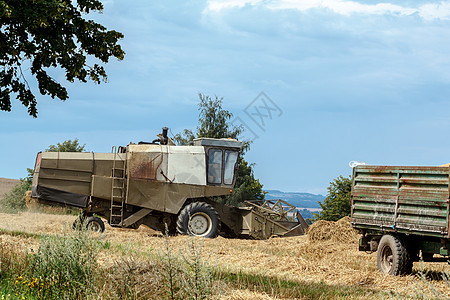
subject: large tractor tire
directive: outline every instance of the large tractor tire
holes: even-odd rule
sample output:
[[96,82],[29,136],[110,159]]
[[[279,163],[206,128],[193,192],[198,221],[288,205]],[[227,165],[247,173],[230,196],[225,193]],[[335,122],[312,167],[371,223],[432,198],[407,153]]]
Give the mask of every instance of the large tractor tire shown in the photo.
[[202,202],[193,202],[182,209],[178,217],[177,222],[177,231],[182,234],[187,234],[193,236],[209,238],[216,238],[220,230],[220,219],[218,214],[212,206],[206,203]]
[[409,252],[403,241],[397,237],[392,235],[384,235],[381,239],[377,251],[377,264],[378,270],[384,273],[391,275],[401,275],[411,273],[412,269],[412,260]]

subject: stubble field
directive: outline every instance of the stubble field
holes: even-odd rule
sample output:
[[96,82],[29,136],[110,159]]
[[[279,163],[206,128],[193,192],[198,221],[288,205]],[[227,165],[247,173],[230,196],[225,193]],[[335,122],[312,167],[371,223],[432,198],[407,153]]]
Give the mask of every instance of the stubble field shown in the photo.
[[[125,261],[127,257],[135,260],[144,261],[150,257],[169,251],[174,255],[182,255],[188,247],[195,247],[201,254],[202,261],[215,270],[215,297],[225,299],[324,298],[352,298],[356,299],[379,298],[407,299],[412,298],[450,298],[449,281],[444,279],[450,268],[444,263],[414,263],[413,275],[397,277],[380,274],[376,268],[376,255],[358,251],[358,236],[351,228],[347,218],[335,223],[318,223],[309,235],[285,238],[272,238],[268,240],[247,240],[218,238],[214,239],[196,239],[184,236],[164,237],[159,233],[142,226],[137,230],[119,229],[108,226],[103,234],[91,234],[91,238],[107,245],[98,256],[99,264],[106,268],[121,260]],[[35,251],[39,248],[40,236],[70,234],[75,216],[26,212],[17,214],[0,214],[0,243],[11,245],[17,249]]]

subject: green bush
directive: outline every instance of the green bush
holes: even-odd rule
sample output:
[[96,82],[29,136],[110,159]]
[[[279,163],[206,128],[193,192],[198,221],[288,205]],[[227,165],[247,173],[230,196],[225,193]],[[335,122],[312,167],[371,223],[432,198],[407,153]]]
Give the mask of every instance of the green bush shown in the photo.
[[327,188],[328,190],[327,197],[322,202],[318,202],[322,209],[320,213],[314,213],[315,220],[319,220],[336,221],[346,216],[349,216],[351,212],[351,197],[352,179],[350,176],[348,177],[339,176],[331,182],[329,187]]
[[64,236],[45,236],[41,237],[39,250],[30,253],[17,248],[16,244],[0,243],[0,298],[11,299],[211,299],[217,295],[217,281],[214,277],[212,269],[204,260],[202,246],[197,245],[194,240],[189,240],[184,248],[180,248],[175,252],[174,245],[170,243],[170,238],[166,237],[163,242],[165,246],[159,254],[151,258],[137,257],[131,250],[118,256],[118,260],[114,264],[99,265],[97,259],[103,248],[110,250],[102,242],[89,236],[89,232],[81,230]]
[[41,280],[42,284],[48,287],[42,290],[40,296],[47,298],[66,298],[77,299],[86,297],[94,287],[97,264],[97,255],[99,251],[98,244],[93,240],[88,237],[89,233],[85,231],[77,231],[70,235],[61,237],[49,236],[44,238],[37,253],[31,255],[29,274],[31,278]]
[[0,206],[3,212],[15,213],[26,209],[26,204],[25,193],[29,190],[31,190],[31,183],[24,179],[21,179],[21,182],[15,186],[13,188],[9,193],[4,194],[4,197],[1,199]]
[[32,181],[34,169],[27,168],[27,173],[28,173],[26,177],[20,179],[20,183],[13,187],[13,188],[9,193],[5,193],[0,201],[0,209],[5,212],[11,213],[15,213],[26,209],[26,192],[31,190],[32,185]]
[[34,253],[25,253],[4,244],[0,244],[0,287],[0,294],[6,295],[10,294],[15,299],[84,299],[95,294],[95,285],[99,277],[97,259],[99,248],[95,240],[90,239],[86,231],[78,231],[70,235],[64,236],[47,236],[42,239],[39,249]]

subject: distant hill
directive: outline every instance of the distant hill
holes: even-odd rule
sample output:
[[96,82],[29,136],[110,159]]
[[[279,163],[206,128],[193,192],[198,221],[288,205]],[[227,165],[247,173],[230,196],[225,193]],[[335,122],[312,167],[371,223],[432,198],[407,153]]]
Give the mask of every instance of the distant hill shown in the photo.
[[319,195],[307,193],[291,192],[284,192],[277,190],[265,190],[269,193],[264,197],[269,200],[276,199],[280,199],[284,200],[297,207],[308,208],[321,208],[317,201],[323,201],[325,198],[325,196],[319,194]]
[[0,176],[0,199],[2,198],[4,194],[9,192],[13,187],[19,183],[20,183],[20,180],[15,179],[1,178]]

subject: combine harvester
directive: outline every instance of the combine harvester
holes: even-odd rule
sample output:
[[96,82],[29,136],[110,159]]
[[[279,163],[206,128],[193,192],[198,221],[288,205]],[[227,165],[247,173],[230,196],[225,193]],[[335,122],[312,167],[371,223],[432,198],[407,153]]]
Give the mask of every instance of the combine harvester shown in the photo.
[[167,130],[165,126],[158,139],[150,143],[142,142],[124,147],[113,147],[112,153],[38,152],[35,165],[31,195],[37,202],[52,205],[61,205],[81,208],[82,213],[77,221],[91,230],[103,232],[105,227],[100,216],[107,220],[111,226],[137,229],[141,224],[162,232],[188,234],[194,236],[213,238],[220,234],[224,236],[263,239],[273,236],[291,236],[304,234],[308,226],[296,208],[281,200],[265,202],[261,204],[246,201],[247,207],[233,207],[219,203],[212,198],[226,196],[233,192],[239,155],[242,143],[233,139],[221,139],[203,138],[195,139],[192,146],[175,146],[167,136]]

